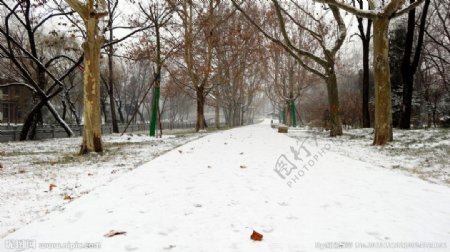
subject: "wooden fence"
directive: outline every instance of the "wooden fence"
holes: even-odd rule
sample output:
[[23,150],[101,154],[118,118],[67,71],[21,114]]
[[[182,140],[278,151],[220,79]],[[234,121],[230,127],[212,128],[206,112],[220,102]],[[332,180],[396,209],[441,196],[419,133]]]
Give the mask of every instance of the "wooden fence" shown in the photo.
[[[36,129],[36,140],[48,139],[55,138],[62,138],[67,137],[67,134],[63,128],[58,125],[44,125]],[[0,142],[19,141],[22,125],[0,125]],[[174,122],[176,123],[162,122],[162,129],[180,129],[195,128],[195,123],[191,122]],[[128,126],[127,132],[132,132],[145,131],[149,130],[148,124],[132,124]],[[83,125],[69,125],[75,136],[82,136]],[[102,127],[102,134],[112,134],[112,124],[103,124]],[[123,132],[127,124],[119,124],[119,132]]]

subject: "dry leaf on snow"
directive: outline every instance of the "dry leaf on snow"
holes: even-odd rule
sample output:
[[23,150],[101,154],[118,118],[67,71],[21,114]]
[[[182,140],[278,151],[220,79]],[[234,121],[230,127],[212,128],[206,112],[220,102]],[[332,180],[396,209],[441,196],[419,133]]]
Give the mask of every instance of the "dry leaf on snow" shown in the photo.
[[105,233],[104,237],[111,237],[119,235],[124,235],[128,232],[125,231],[111,230],[106,234]]
[[261,241],[263,237],[263,235],[255,231],[254,230],[250,238],[255,241]]
[[52,184],[51,185],[50,183],[49,188],[50,193],[52,191],[54,187],[58,187],[56,185]]
[[65,195],[64,198],[64,200],[71,200],[74,198],[69,195]]

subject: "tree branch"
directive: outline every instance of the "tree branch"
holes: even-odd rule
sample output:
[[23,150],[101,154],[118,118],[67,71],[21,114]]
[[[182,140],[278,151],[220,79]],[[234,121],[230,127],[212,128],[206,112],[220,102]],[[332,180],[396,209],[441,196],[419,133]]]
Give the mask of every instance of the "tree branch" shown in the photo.
[[375,12],[377,11],[368,10],[364,10],[358,9],[350,5],[334,0],[314,0],[314,1],[327,4],[332,5],[344,10],[353,14],[360,17],[372,19],[377,17],[379,13]]

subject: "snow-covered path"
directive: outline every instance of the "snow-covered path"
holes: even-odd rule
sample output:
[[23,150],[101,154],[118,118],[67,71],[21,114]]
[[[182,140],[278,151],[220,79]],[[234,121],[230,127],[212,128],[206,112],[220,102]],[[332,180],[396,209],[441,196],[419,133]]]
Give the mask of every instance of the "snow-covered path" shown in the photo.
[[[64,212],[54,212],[11,234],[0,241],[0,251],[15,251],[6,249],[18,245],[45,249],[46,243],[58,243],[62,246],[68,242],[101,244],[101,248],[86,251],[178,251],[207,252],[228,251],[314,251],[337,245],[344,247],[338,251],[448,251],[450,247],[450,188],[421,180],[332,153],[333,143],[317,147],[313,139],[306,139],[303,149],[296,141],[271,129],[267,122],[212,134],[171,151],[130,172],[68,205]],[[407,249],[357,249],[356,246],[403,246]],[[251,241],[250,236],[254,229],[264,235],[263,241]],[[288,165],[286,171],[275,172],[277,160],[283,161]],[[103,237],[111,230],[127,231],[125,235]],[[437,246],[442,249],[417,248],[412,242]],[[295,160],[295,152],[299,153],[297,157],[303,160]],[[285,173],[296,167],[289,175]]]

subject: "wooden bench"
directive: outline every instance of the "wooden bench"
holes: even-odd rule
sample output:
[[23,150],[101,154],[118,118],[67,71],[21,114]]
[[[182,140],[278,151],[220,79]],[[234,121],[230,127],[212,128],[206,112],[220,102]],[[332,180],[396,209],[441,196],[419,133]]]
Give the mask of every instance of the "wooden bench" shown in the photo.
[[288,126],[280,125],[278,128],[278,133],[288,133]]

